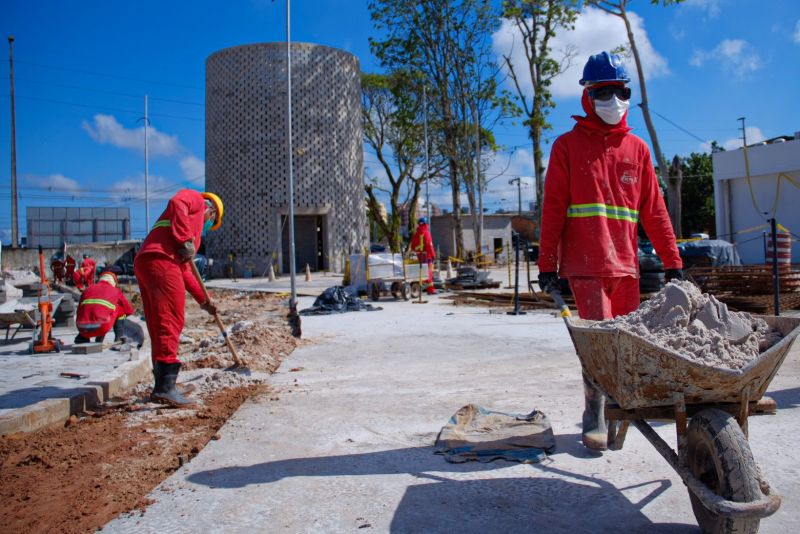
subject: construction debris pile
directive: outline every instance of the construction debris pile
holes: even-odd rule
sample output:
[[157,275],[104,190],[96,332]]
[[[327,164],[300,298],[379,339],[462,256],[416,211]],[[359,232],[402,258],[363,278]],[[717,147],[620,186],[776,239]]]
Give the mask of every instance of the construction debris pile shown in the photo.
[[759,354],[779,341],[782,334],[771,329],[764,320],[744,312],[732,312],[712,295],[706,294],[689,281],[672,282],[632,313],[610,320],[594,323],[596,327],[617,328],[628,331],[659,346],[673,350],[698,362],[709,366],[740,369],[756,358]]

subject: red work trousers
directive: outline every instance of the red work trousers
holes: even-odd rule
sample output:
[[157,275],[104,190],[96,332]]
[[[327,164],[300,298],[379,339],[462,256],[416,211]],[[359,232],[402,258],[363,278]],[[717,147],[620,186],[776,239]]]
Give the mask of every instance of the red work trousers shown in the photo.
[[428,257],[427,253],[421,252],[416,253],[419,262],[420,270],[421,272],[423,263],[427,263],[428,272],[427,283],[427,293],[435,294],[434,280],[433,273],[433,259]]
[[575,300],[580,318],[590,320],[599,320],[610,319],[620,315],[625,315],[637,309],[640,303],[639,280],[631,276],[624,277],[568,277],[569,284]]
[[134,268],[141,292],[146,322],[150,338],[153,364],[157,361],[164,363],[179,363],[177,356],[181,331],[184,327],[185,299],[186,290],[180,265],[170,259],[154,254],[144,254],[136,259]]

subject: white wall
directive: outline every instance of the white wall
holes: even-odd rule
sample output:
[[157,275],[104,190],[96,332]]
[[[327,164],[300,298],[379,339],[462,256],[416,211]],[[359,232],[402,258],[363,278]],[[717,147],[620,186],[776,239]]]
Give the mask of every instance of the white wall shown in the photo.
[[[735,243],[744,264],[754,264],[765,263],[763,231],[769,234],[768,219],[774,216],[778,222],[796,235],[800,235],[800,188],[784,178],[779,178],[779,173],[787,175],[800,185],[800,139],[750,147],[746,150],[750,172],[750,181],[746,178],[744,153],[742,149],[713,154],[713,170],[715,197],[717,237]],[[793,235],[792,252],[792,263],[800,262],[800,243]],[[752,230],[763,225],[768,226]]]

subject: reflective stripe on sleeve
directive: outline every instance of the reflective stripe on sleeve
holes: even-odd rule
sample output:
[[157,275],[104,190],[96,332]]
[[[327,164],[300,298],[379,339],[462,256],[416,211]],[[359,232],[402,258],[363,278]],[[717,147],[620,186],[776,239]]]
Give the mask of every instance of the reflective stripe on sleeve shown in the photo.
[[171,225],[171,221],[169,220],[159,220],[153,225],[152,229],[155,229],[161,227],[170,227]]

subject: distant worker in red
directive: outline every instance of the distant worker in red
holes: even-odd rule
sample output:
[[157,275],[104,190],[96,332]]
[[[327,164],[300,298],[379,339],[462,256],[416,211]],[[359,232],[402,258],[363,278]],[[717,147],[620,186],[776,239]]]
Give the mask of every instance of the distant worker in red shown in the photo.
[[63,283],[65,278],[66,271],[65,264],[61,255],[57,254],[52,257],[50,266],[53,274],[53,279],[54,283]]
[[180,335],[184,325],[185,292],[189,292],[205,312],[213,315],[216,311],[215,305],[205,299],[201,286],[195,277],[190,265],[201,243],[201,237],[209,230],[216,230],[221,226],[224,208],[220,198],[212,193],[184,189],[174,195],[146,238],[134,261],[134,271],[140,287],[146,322],[151,341],[155,383],[150,400],[176,407],[192,406],[194,402],[184,397],[175,386],[181,365],[177,357]]
[[433,262],[435,259],[435,252],[429,227],[427,217],[420,217],[418,220],[418,225],[410,243],[411,249],[416,254],[420,264],[427,262],[428,269],[427,292],[430,294],[436,294],[433,278]]
[[[666,281],[683,278],[682,264],[672,226],[661,193],[648,146],[643,140],[631,133],[626,121],[631,96],[626,69],[617,55],[603,52],[590,57],[584,68],[580,83],[583,87],[582,106],[586,116],[573,116],[577,123],[571,131],[558,137],[552,148],[545,181],[541,230],[538,281],[542,290],[549,293],[560,289],[559,278],[567,278],[581,318],[592,320],[608,319],[635,311],[639,305],[638,224],[642,225],[664,264]],[[583,414],[582,442],[588,449],[603,450],[607,449],[607,431],[604,415],[605,397],[584,374],[585,407]]]
[[79,269],[75,270],[73,274],[73,280],[77,288],[82,291],[86,288],[94,284],[96,265],[96,261],[85,253]]
[[65,262],[65,279],[68,285],[74,285],[74,274],[76,266],[76,261],[71,255],[67,255]]
[[114,341],[124,341],[125,323],[126,316],[134,314],[132,306],[119,288],[116,275],[109,270],[101,274],[97,283],[85,289],[82,294],[78,306],[76,323],[79,333],[73,342],[80,344],[90,342],[93,336],[98,343],[103,341],[106,334],[113,328],[114,336]]

